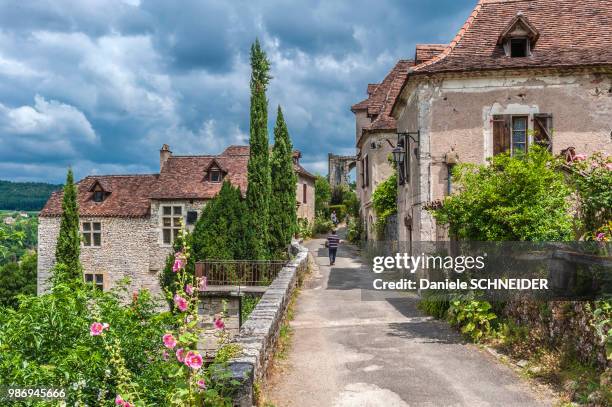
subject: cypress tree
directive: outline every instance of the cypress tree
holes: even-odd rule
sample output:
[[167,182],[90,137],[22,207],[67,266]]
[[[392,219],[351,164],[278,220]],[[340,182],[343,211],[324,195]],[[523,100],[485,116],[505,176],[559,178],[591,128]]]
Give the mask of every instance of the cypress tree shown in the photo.
[[279,105],[274,132],[274,145],[271,156],[271,186],[270,207],[270,247],[274,254],[280,255],[290,242],[293,235],[297,230],[296,195],[296,188],[297,178],[293,166],[293,148],[287,127]]
[[234,260],[245,259],[244,239],[246,216],[245,204],[241,196],[240,190],[225,180],[218,195],[205,206],[191,236],[191,247],[194,260],[218,259],[227,260]]
[[79,258],[80,254],[80,242],[79,219],[77,197],[77,190],[74,181],[72,169],[69,169],[67,174],[66,183],[63,189],[62,212],[59,235],[58,237],[55,256],[57,264],[62,271],[62,278],[69,280],[82,279],[82,269]]
[[250,109],[250,155],[248,165],[248,186],[246,200],[247,208],[249,215],[246,242],[248,255],[252,259],[265,259],[269,257],[268,237],[269,219],[269,197],[271,192],[268,135],[267,124],[267,109],[266,88],[271,78],[269,74],[270,65],[264,52],[261,48],[258,39],[251,47],[251,66],[252,70],[250,85],[251,90]]

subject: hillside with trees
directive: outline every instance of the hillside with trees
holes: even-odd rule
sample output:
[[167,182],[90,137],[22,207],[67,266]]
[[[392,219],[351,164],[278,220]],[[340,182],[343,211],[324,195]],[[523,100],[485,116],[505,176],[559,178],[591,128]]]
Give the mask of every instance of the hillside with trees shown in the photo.
[[40,211],[48,199],[52,192],[61,189],[61,185],[57,185],[45,183],[27,182],[13,182],[0,180],[0,210]]

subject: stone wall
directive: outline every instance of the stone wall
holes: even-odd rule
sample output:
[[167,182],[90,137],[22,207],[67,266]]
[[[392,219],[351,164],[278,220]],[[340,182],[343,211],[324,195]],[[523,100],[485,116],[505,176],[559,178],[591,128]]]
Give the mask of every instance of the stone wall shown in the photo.
[[[315,216],[315,181],[313,178],[302,176],[298,174],[298,180],[296,188],[296,199],[298,203],[297,214],[298,219],[307,219],[310,223],[314,222]],[[306,202],[304,202],[303,185],[306,185]]]
[[242,349],[241,355],[229,361],[229,367],[234,378],[241,383],[234,396],[234,406],[249,407],[254,405],[253,387],[256,382],[265,376],[267,367],[272,356],[278,339],[279,333],[291,296],[301,277],[307,271],[308,255],[308,249],[293,243],[292,248],[296,257],[282,269],[262,297],[248,319],[241,328],[241,332],[234,340]]
[[[85,273],[104,274],[104,289],[110,289],[120,280],[127,277],[131,280],[130,290],[148,289],[154,294],[161,294],[158,277],[164,266],[166,258],[172,249],[171,245],[165,245],[162,241],[161,218],[161,206],[166,205],[180,205],[183,209],[183,217],[185,221],[187,211],[195,210],[200,214],[205,202],[201,200],[178,200],[174,201],[151,201],[151,216],[147,218],[103,217],[81,217],[79,222],[101,222],[101,247],[81,247],[81,260]],[[60,222],[60,217],[40,217],[38,231],[38,294],[43,293],[48,287],[47,281],[51,270],[55,263],[55,250]],[[187,225],[191,229],[194,225]]]

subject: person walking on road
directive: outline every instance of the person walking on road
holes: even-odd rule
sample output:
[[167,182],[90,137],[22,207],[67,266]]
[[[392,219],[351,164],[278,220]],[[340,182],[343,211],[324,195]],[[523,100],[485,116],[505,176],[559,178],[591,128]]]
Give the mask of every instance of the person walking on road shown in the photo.
[[325,244],[328,249],[329,252],[330,266],[335,264],[336,255],[339,244],[342,242],[339,238],[335,229],[332,229],[331,233],[327,238],[326,244]]
[[335,228],[338,224],[339,223],[338,220],[335,210],[331,212],[331,220],[334,225]]

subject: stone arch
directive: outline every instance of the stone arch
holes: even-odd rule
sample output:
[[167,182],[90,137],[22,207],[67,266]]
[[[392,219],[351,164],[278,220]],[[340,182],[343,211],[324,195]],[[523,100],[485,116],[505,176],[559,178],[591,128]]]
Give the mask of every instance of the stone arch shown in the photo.
[[342,156],[329,153],[328,156],[328,179],[332,188],[339,185],[349,185],[349,174],[352,169],[355,168],[357,163],[356,156]]

